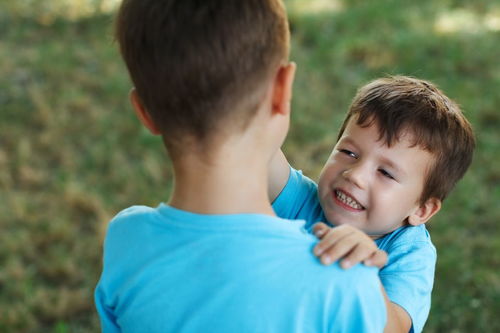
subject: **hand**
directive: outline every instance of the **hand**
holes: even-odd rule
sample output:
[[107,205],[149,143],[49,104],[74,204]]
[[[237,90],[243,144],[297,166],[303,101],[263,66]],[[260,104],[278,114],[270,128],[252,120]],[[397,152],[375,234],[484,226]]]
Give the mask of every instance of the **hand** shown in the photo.
[[320,261],[325,265],[329,265],[334,262],[342,258],[340,264],[342,268],[347,269],[361,262],[368,266],[375,266],[381,269],[387,262],[387,255],[385,251],[379,249],[373,240],[366,234],[360,230],[349,225],[343,225],[333,228],[328,227],[325,223],[316,223],[313,228],[313,232],[320,240],[313,250],[314,254],[319,257]]

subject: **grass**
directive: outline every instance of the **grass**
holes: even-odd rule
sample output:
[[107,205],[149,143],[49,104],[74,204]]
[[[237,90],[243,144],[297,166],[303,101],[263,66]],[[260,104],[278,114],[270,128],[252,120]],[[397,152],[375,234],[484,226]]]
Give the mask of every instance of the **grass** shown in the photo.
[[[171,184],[171,169],[160,142],[140,127],[128,105],[127,95],[130,83],[111,37],[112,16],[96,12],[77,19],[59,15],[38,17],[36,11],[17,7],[6,0],[0,9],[0,230],[0,332],[96,332],[99,326],[91,295],[100,273],[101,242],[107,221],[119,210],[133,204],[155,205],[168,197]],[[409,74],[434,81],[450,96],[461,104],[476,131],[478,146],[471,169],[430,224],[431,235],[438,250],[438,264],[431,312],[425,332],[499,331],[500,293],[500,233],[496,225],[500,218],[500,157],[500,110],[500,63],[499,1],[393,1],[312,1],[288,0],[292,32],[292,59],[299,64],[294,94],[292,128],[284,148],[293,164],[315,178],[333,145],[340,122],[357,87],[371,79],[387,74]]]

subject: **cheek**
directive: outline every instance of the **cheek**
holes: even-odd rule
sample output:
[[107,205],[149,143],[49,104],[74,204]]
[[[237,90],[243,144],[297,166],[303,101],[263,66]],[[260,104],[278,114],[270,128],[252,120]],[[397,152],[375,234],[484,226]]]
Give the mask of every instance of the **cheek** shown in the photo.
[[325,178],[325,174],[323,173],[319,175],[321,176],[320,177],[318,181],[318,192],[321,198],[323,192],[324,192],[325,185],[326,181]]
[[318,185],[319,191],[322,192],[326,187],[327,189],[329,185],[335,176],[335,169],[334,167],[330,165],[331,166],[326,166],[322,171],[319,178]]
[[371,196],[373,203],[374,207],[379,207],[376,213],[383,214],[387,214],[387,212],[391,212],[395,215],[404,215],[409,209],[415,205],[416,200],[415,196],[413,192],[406,189],[395,189],[389,190],[379,190],[376,194]]
[[403,197],[407,200],[404,200],[410,205],[418,205],[423,189],[423,181],[421,182],[416,182],[415,180],[415,182],[409,185],[401,195]]

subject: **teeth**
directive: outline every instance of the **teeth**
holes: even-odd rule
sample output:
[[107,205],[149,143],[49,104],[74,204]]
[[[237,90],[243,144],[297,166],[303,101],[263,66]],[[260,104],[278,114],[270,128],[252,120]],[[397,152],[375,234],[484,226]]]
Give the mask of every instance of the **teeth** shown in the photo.
[[335,190],[336,196],[340,201],[349,206],[355,209],[362,209],[363,207],[356,201],[350,197],[344,194],[344,193],[337,190],[336,192]]

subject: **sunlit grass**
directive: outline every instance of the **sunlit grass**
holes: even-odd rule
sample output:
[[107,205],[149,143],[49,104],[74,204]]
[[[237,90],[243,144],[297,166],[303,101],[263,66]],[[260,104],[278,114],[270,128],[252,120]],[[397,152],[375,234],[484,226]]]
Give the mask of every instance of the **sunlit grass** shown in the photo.
[[306,1],[302,0],[287,0],[287,10],[292,13],[298,13],[302,15],[315,14],[321,14],[328,13],[337,12],[343,9],[343,2],[339,0],[310,0]]
[[436,31],[443,34],[456,33],[467,33],[474,34],[491,31],[492,32],[496,32],[500,31],[500,9],[495,12],[490,12],[484,15],[479,15],[469,10],[463,9],[459,9],[443,13],[437,18],[434,26]]
[[91,17],[97,14],[110,14],[116,10],[121,0],[52,0],[48,1],[34,0],[18,0],[16,1],[5,1],[0,5],[0,9],[9,14],[14,16],[29,17],[42,24],[47,25],[52,23],[59,18],[63,18],[67,20],[74,21],[79,19]]

